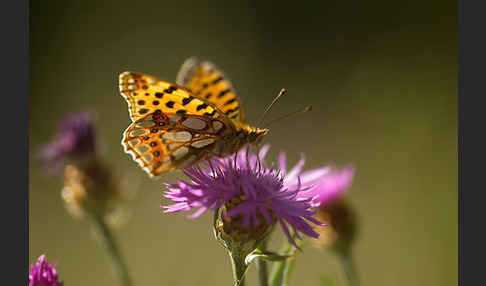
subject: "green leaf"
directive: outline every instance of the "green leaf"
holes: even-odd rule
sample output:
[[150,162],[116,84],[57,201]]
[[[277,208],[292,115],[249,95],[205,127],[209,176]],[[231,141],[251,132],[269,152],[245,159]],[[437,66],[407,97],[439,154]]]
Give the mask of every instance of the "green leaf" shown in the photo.
[[263,251],[259,249],[256,249],[255,251],[250,254],[246,256],[245,262],[247,265],[249,264],[254,260],[258,258],[259,259],[270,261],[284,261],[290,257],[290,255],[280,255],[274,252],[268,251]]

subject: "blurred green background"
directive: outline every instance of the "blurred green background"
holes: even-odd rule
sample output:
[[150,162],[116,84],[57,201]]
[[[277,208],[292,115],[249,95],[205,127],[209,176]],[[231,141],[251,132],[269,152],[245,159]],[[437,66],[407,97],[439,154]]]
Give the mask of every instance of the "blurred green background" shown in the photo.
[[[196,56],[213,61],[227,73],[244,101],[250,122],[255,123],[267,105],[283,86],[289,91],[268,117],[273,118],[308,104],[313,104],[313,111],[273,125],[266,141],[273,145],[268,158],[275,158],[279,150],[287,151],[293,164],[303,150],[307,156],[307,169],[333,163],[340,165],[351,163],[357,167],[356,179],[347,197],[360,215],[360,231],[354,254],[363,285],[457,285],[457,63],[456,1],[219,1],[51,1],[30,2],[30,58],[31,64],[30,131],[30,262],[45,252],[49,261],[58,260],[58,271],[66,286],[117,285],[117,278],[111,274],[107,256],[93,238],[89,222],[75,220],[66,213],[60,195],[61,179],[43,175],[34,154],[55,134],[59,118],[74,111],[91,110],[97,117],[97,128],[103,156],[112,164],[123,188],[138,191],[129,206],[130,220],[116,234],[137,285],[231,285],[231,268],[226,253],[213,238],[209,225],[211,217],[207,214],[196,220],[188,220],[184,214],[166,215],[160,212],[162,182],[174,182],[178,174],[166,174],[159,181],[150,180],[121,148],[121,134],[130,122],[126,103],[118,93],[118,73],[127,70],[142,72],[172,81],[185,57]],[[309,246],[298,259],[291,285],[319,285],[320,275],[335,277],[344,286],[343,276],[336,259],[328,252],[316,250]],[[249,285],[255,285],[257,276],[254,265],[249,271]]]

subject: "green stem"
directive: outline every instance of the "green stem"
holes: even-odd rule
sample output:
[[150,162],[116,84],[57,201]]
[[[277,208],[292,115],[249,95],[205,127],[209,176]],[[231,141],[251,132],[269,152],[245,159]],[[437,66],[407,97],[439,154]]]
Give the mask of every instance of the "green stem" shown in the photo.
[[110,229],[103,219],[103,218],[99,217],[94,220],[101,233],[103,240],[103,242],[109,254],[111,259],[117,275],[121,281],[121,285],[126,286],[132,286],[133,284],[131,279],[128,273],[127,267],[122,258],[120,250]]
[[245,263],[245,257],[241,257],[236,251],[232,253],[228,251],[229,254],[231,259],[232,264],[233,278],[234,282],[233,286],[244,286],[245,282],[244,276],[247,269],[247,265]]
[[[287,286],[289,282],[291,274],[295,264],[295,260],[296,259],[292,258],[288,260],[284,269],[283,278],[284,276],[282,286]],[[294,253],[298,250],[296,248],[292,249],[294,250],[292,254],[296,254]]]
[[270,285],[273,286],[281,286],[282,284],[283,278],[283,274],[286,264],[286,263],[282,261],[283,262],[277,262],[272,269],[272,272],[270,276]]
[[[288,285],[288,283],[295,261],[295,257],[291,257],[286,260],[282,261],[276,263],[273,268],[270,277],[270,286],[284,286]],[[288,242],[286,242],[284,247],[281,252],[281,255],[286,255],[291,256],[295,255],[298,250],[295,246],[292,245]],[[298,240],[299,247],[303,247],[303,242]]]
[[350,252],[346,252],[348,253],[340,253],[339,256],[340,261],[342,266],[342,268],[347,279],[348,283],[349,286],[359,286],[359,278],[356,269],[355,265]]
[[[261,259],[257,259],[257,267],[258,265],[259,276],[260,286],[268,286],[268,272],[267,263],[265,260]],[[261,244],[259,248],[263,251],[266,251],[267,245],[267,240],[265,239]]]

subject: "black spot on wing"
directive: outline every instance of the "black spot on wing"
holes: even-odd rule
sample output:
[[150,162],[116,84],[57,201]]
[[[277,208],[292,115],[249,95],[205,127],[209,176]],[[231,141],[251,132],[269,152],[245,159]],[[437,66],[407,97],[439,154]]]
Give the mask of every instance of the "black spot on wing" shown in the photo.
[[212,110],[214,111],[210,113],[207,112],[202,115],[206,116],[214,116],[216,112],[216,110]]
[[227,115],[231,114],[233,112],[237,111],[239,108],[239,106],[236,107],[232,109],[227,110],[225,113]]
[[169,108],[173,108],[175,103],[174,101],[168,101],[166,104],[167,107]]
[[190,102],[195,98],[191,96],[187,98],[184,98],[182,101],[182,105],[184,106],[190,103]]
[[199,111],[208,107],[209,106],[205,103],[198,105],[196,109],[198,111]]
[[216,84],[223,80],[223,78],[224,77],[220,76],[219,77],[215,79],[212,83],[212,84]]
[[236,101],[236,100],[237,99],[233,98],[229,100],[224,103],[224,105],[229,105]]
[[218,98],[222,98],[223,97],[228,93],[230,92],[230,89],[227,89],[222,91],[218,94]]

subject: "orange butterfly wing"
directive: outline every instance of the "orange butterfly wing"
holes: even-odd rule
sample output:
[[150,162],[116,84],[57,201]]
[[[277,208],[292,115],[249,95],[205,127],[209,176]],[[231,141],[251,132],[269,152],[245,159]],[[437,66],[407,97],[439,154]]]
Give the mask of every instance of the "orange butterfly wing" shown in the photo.
[[156,111],[132,123],[127,129],[124,134],[122,142],[126,153],[130,154],[135,161],[151,176],[155,176],[163,172],[182,168],[198,161],[208,154],[220,152],[224,147],[224,142],[223,138],[228,131],[225,124],[217,119],[195,115],[187,115],[167,114]]
[[178,74],[176,83],[189,89],[196,95],[212,103],[218,108],[230,119],[235,123],[246,123],[246,116],[241,100],[237,95],[228,77],[219,69],[213,64],[207,61],[200,61],[195,58],[188,58],[183,64]]
[[124,72],[119,75],[119,86],[121,94],[128,101],[130,116],[133,122],[124,133],[122,143],[124,149],[149,175],[154,176],[166,171],[178,169],[198,161],[206,155],[211,153],[220,154],[224,149],[224,139],[232,136],[236,131],[233,124],[224,113],[211,103],[195,95],[187,88],[161,80],[146,74],[130,72]]
[[160,80],[152,76],[140,73],[130,72],[122,72],[119,77],[119,87],[121,95],[128,101],[130,116],[133,122],[158,110],[168,113],[185,114],[192,114],[220,118],[224,121],[228,121],[225,115],[212,104],[193,95],[191,91],[184,87]]

